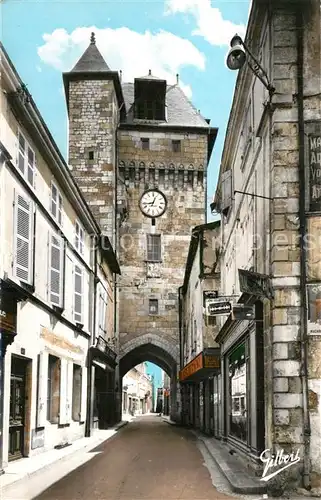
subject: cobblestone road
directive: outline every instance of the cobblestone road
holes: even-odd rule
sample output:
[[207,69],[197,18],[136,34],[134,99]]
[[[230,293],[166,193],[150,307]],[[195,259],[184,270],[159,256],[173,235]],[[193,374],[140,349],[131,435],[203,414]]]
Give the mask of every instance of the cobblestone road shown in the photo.
[[118,433],[115,437],[92,451],[97,453],[91,460],[68,475],[37,497],[38,500],[71,500],[82,499],[119,500],[124,499],[131,500],[142,499],[159,500],[163,499],[180,500],[226,500],[233,498],[220,493],[213,487],[208,469],[204,465],[203,458],[195,443],[195,439],[191,433],[181,428],[170,425],[157,416],[145,416],[137,419]]

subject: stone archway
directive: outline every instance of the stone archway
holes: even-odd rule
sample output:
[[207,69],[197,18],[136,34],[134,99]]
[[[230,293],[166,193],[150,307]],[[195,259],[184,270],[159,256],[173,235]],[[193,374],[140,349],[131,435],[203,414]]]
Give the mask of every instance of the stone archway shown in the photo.
[[131,369],[141,362],[148,361],[154,363],[164,370],[171,379],[171,419],[178,421],[180,414],[180,405],[179,403],[180,397],[177,385],[177,377],[179,365],[179,354],[178,347],[164,339],[152,334],[150,335],[142,335],[131,340],[121,346],[119,358],[119,386],[122,387],[122,377]]

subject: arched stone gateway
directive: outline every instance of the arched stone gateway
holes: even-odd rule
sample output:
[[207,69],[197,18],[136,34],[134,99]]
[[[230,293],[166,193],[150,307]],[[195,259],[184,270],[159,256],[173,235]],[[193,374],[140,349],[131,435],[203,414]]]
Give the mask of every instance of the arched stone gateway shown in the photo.
[[178,387],[177,388],[178,362],[179,356],[178,347],[155,335],[143,335],[128,342],[121,347],[119,361],[119,368],[120,388],[122,385],[122,377],[131,369],[141,362],[148,361],[156,364],[165,371],[171,380],[170,395],[171,393],[171,419],[178,421],[180,415]]

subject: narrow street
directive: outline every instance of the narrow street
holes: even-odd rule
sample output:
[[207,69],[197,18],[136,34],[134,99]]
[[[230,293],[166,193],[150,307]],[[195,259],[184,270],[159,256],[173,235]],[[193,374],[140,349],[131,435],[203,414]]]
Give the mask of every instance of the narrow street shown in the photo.
[[138,418],[123,429],[112,439],[107,441],[92,451],[99,452],[94,458],[69,474],[36,498],[40,500],[55,500],[98,499],[102,500],[139,499],[143,498],[157,500],[163,499],[198,500],[216,500],[232,498],[218,492],[213,486],[208,470],[204,465],[204,460],[196,445],[195,439],[189,431],[170,425],[157,416],[148,416]]

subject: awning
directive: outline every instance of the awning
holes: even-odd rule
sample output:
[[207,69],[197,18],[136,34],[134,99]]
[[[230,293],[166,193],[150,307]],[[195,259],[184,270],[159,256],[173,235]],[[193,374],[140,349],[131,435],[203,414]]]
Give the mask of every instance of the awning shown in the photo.
[[206,348],[191,361],[180,371],[179,376],[179,382],[189,382],[200,381],[209,377],[216,374],[220,373],[220,348]]

